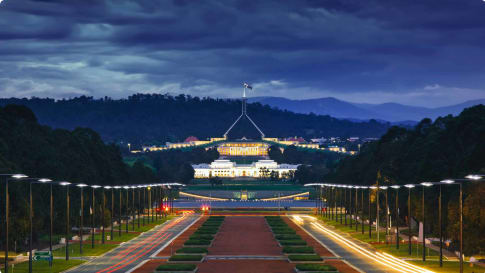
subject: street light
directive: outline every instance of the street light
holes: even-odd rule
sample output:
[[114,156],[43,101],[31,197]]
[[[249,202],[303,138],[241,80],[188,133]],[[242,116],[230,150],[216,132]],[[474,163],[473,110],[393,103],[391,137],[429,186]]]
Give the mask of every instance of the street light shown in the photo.
[[399,188],[402,187],[398,185],[394,185],[390,187],[396,190],[395,209],[395,213],[396,231],[396,249],[399,249]]
[[122,186],[114,186],[114,189],[118,189],[119,191],[119,213],[118,217],[119,223],[118,229],[119,231],[119,235],[121,238],[121,231],[122,227],[121,220],[121,212],[122,198],[121,189],[120,191],[121,187]]
[[[369,186],[369,214],[371,217],[371,209],[370,211],[371,203],[371,190],[376,190],[379,188],[376,186]],[[376,227],[377,229],[378,217],[379,217],[378,204],[377,199],[378,201],[378,191],[376,191],[376,212],[377,210],[376,217]],[[370,240],[372,238],[372,234],[371,229],[372,231],[371,225],[372,227],[372,222],[370,218],[369,221],[369,236]],[[379,237],[379,232],[377,232],[377,237]]]
[[10,178],[19,179],[27,178],[29,176],[22,174],[0,174],[0,176],[4,176],[5,178],[5,262],[4,260],[5,269],[8,270],[8,255],[9,247],[8,249],[9,237],[9,198],[8,183],[10,179]]
[[[111,186],[104,186],[102,191],[103,197],[102,214],[102,218],[101,216],[102,222],[102,244],[105,244],[105,226],[104,222],[105,218],[104,217],[105,213],[106,200],[105,189],[109,189],[108,190],[112,188]],[[111,211],[110,215],[111,221],[111,227],[112,225],[112,215],[113,215]],[[111,235],[112,237],[112,234]]]
[[80,183],[82,184],[76,184],[76,186],[80,188],[81,203],[80,214],[80,229],[79,227],[80,233],[80,255],[82,258],[83,251],[82,246],[83,248],[83,213],[84,203],[83,192],[83,188],[89,186],[86,184]]
[[136,188],[135,186],[131,186],[132,192],[132,231],[136,230],[135,229],[135,188]]
[[412,252],[411,237],[411,189],[415,187],[415,185],[413,184],[406,184],[405,187],[408,188],[408,253],[410,256]]
[[362,188],[361,195],[361,231],[363,235],[364,233],[364,190],[367,189],[367,186],[360,186],[361,190]]
[[423,183],[419,183],[423,186],[422,189],[422,205],[423,223],[423,235],[422,239],[423,249],[422,258],[423,262],[426,261],[426,256],[425,233],[425,187],[429,187],[433,185],[431,182],[421,182]]
[[125,227],[125,233],[128,233],[129,221],[129,190],[130,188],[131,187],[127,186],[122,187],[126,190],[126,211],[125,216],[126,214]]
[[65,243],[66,257],[65,255],[66,261],[69,260],[69,230],[70,226],[69,219],[70,217],[69,212],[70,208],[69,191],[69,185],[72,183],[65,181],[58,183],[62,186],[65,186],[66,188],[66,233]]
[[[102,187],[98,185],[93,185],[91,186],[92,190],[92,202],[91,225],[92,225],[91,230],[91,234],[92,232],[91,238],[92,248],[95,248],[95,209],[95,189]],[[104,204],[103,207],[104,209]],[[104,196],[104,193],[103,194]]]
[[[29,235],[29,273],[33,272],[32,271],[32,257],[33,259],[32,252],[33,230],[33,199],[32,188],[32,184],[37,183],[47,183],[52,181],[52,180],[45,178],[29,178],[29,230],[30,228]],[[50,251],[52,251],[52,236],[50,233]],[[51,209],[51,226],[52,224],[52,207]],[[51,200],[52,198],[52,192],[51,194]],[[52,227],[51,230],[52,232]]]

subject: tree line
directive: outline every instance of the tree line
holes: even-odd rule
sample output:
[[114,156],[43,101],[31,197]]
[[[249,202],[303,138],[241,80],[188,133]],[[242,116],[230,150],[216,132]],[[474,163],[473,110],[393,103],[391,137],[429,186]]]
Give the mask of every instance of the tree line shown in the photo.
[[[192,135],[202,139],[216,136],[222,136],[228,128],[241,113],[241,101],[231,99],[216,99],[207,97],[201,98],[182,94],[176,96],[157,94],[135,94],[125,99],[112,99],[107,97],[99,99],[84,96],[76,98],[57,100],[46,98],[0,99],[0,106],[10,104],[25,105],[32,109],[41,123],[56,128],[74,129],[78,127],[88,127],[98,132],[105,141],[110,142],[125,143],[129,142],[134,146],[144,144],[165,144],[166,141],[173,142],[183,141],[187,137]],[[273,108],[256,103],[252,103],[247,105],[247,111],[252,118],[268,136],[280,137],[301,136],[307,139],[315,137],[330,136],[347,137],[351,136],[370,137],[377,137],[381,135],[389,128],[389,124],[375,121],[355,122],[333,118],[329,116],[310,114],[298,114]],[[230,138],[239,138],[244,136],[248,138],[258,138],[259,134],[248,120],[244,119],[231,131]]]
[[[54,129],[39,124],[33,112],[25,106],[10,105],[0,108],[0,174],[23,173],[36,178],[49,178],[56,181],[68,181],[74,183],[85,183],[91,185],[116,185],[153,183],[158,181],[157,175],[139,161],[131,167],[124,163],[118,146],[111,144],[105,144],[96,132],[87,128],[76,128],[71,131],[63,129]],[[28,226],[28,214],[29,210],[28,181],[12,181],[9,186],[10,200],[10,230],[15,230],[9,235],[11,250],[15,244],[18,250],[25,248]],[[46,233],[49,227],[49,185],[33,184],[34,221],[35,233],[34,242],[38,242],[39,236]],[[57,185],[53,188],[54,196],[55,220],[54,233],[63,234],[65,230],[66,211],[65,188]],[[74,227],[78,224],[80,192],[78,187],[71,187],[71,222]],[[3,205],[5,193],[4,179],[1,178],[0,194]],[[97,211],[97,215],[101,215],[100,195],[98,190],[97,205],[93,209]],[[0,245],[4,244],[4,228],[0,232]],[[89,215],[90,205],[85,205],[85,215]],[[86,200],[89,200],[90,189],[85,189]],[[2,224],[5,219],[2,211]]]

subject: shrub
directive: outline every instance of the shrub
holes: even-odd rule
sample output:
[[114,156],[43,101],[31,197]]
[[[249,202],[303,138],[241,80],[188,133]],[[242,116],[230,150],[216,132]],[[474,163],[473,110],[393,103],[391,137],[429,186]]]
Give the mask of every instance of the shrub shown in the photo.
[[213,235],[217,233],[217,230],[196,230],[198,231],[194,232],[194,235],[205,235],[210,234],[208,235]]
[[190,239],[188,240],[183,244],[188,245],[195,245],[206,246],[210,245],[211,242],[207,240],[194,240]]
[[161,264],[163,265],[159,265],[156,269],[156,271],[192,271],[196,269],[196,265],[194,264]]
[[299,235],[293,234],[283,234],[279,235],[275,235],[275,238],[278,240],[301,240],[301,237]]
[[194,234],[196,235],[192,235],[188,238],[191,240],[207,240],[212,241],[214,238],[214,236],[209,234]]
[[288,259],[291,261],[322,261],[323,259],[319,256],[315,254],[310,254],[312,255],[288,255]]
[[296,231],[289,229],[280,229],[276,230],[273,230],[273,233],[277,235],[286,234],[284,235],[289,234],[296,234]]
[[308,246],[302,247],[298,247],[287,246],[283,247],[283,252],[286,253],[306,253],[304,254],[310,253],[314,253],[313,247]]
[[323,271],[330,272],[334,271],[337,272],[337,269],[333,266],[325,264],[321,264],[309,263],[307,264],[297,264],[296,267],[298,270],[305,271]]
[[201,261],[203,257],[202,255],[174,255],[169,258],[169,261]]
[[208,253],[208,249],[207,248],[197,247],[184,247],[177,250],[176,253]]
[[280,240],[279,243],[283,246],[301,246],[306,245],[306,241],[302,240]]

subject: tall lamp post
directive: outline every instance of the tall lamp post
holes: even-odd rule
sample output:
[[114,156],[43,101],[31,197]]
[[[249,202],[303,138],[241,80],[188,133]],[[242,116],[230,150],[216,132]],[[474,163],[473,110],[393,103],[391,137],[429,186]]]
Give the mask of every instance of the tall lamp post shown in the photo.
[[398,185],[394,185],[390,187],[396,190],[395,207],[395,216],[396,234],[396,249],[399,249],[399,190],[400,186]]
[[126,217],[125,224],[125,233],[128,233],[129,221],[129,215],[130,217],[129,208],[129,191],[130,187],[129,186],[125,186],[123,187],[126,191],[126,208],[125,213]]
[[411,239],[412,235],[411,230],[411,190],[416,186],[413,184],[406,184],[405,187],[408,188],[408,209],[407,207],[408,213],[408,254],[411,255],[412,251]]
[[[95,189],[102,187],[98,185],[93,185],[91,186],[92,190],[92,211],[90,211],[91,215],[91,226],[92,224],[91,231],[91,244],[92,248],[95,248]],[[104,193],[103,194],[104,196]],[[104,208],[104,205],[103,206]]]
[[70,229],[69,220],[69,207],[70,202],[69,197],[69,185],[71,185],[71,183],[66,181],[63,181],[58,184],[65,187],[66,187],[66,261],[70,260],[69,259],[69,227]]
[[79,230],[80,238],[80,255],[82,258],[83,250],[83,221],[84,199],[83,188],[89,186],[86,184],[76,184],[76,186],[80,188],[80,198],[81,203],[80,214],[80,226]]
[[4,265],[6,270],[8,270],[8,257],[9,245],[8,247],[9,239],[9,196],[8,183],[10,179],[21,179],[29,177],[23,174],[0,174],[0,176],[6,177],[5,178],[5,258]]
[[425,187],[429,187],[433,185],[431,182],[421,182],[423,183],[419,183],[423,186],[422,189],[422,215],[423,219],[422,242],[423,247],[422,256],[422,260],[425,261],[426,261],[426,242],[425,223]]
[[368,189],[367,188],[366,186],[360,186],[361,190],[362,188],[361,195],[361,228],[362,236],[364,233],[364,189]]
[[[32,273],[32,267],[33,257],[32,253],[33,245],[32,246],[33,240],[33,199],[32,188],[32,184],[37,183],[45,183],[52,182],[52,180],[45,178],[30,178],[28,179],[29,183],[29,273]],[[50,242],[52,245],[52,240]]]
[[[102,191],[103,197],[102,215],[101,220],[102,218],[102,244],[105,244],[105,212],[104,214],[106,203],[106,197],[105,190],[108,189],[108,190],[112,188],[111,186],[104,186]],[[112,210],[110,214],[111,225],[112,227]],[[111,235],[112,237],[112,234]]]
[[115,186],[114,188],[119,190],[119,206],[118,225],[119,236],[121,237],[122,224],[121,221],[121,215],[122,199],[121,186]]
[[135,186],[131,186],[132,192],[132,231],[136,230],[135,229],[135,188],[136,188]]

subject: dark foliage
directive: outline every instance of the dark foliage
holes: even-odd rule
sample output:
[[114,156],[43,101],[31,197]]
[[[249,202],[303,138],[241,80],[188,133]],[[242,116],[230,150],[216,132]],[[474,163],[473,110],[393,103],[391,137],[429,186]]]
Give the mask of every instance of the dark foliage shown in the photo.
[[[110,185],[150,183],[156,180],[155,174],[142,164],[136,163],[131,168],[123,162],[119,148],[115,145],[106,145],[94,130],[83,128],[76,128],[72,131],[61,129],[53,129],[38,124],[35,115],[26,106],[8,105],[0,109],[0,174],[24,173],[32,177],[41,178],[45,177],[59,181],[69,181],[73,183],[82,183],[104,185]],[[17,248],[22,250],[27,235],[28,221],[28,181],[16,181],[10,183],[9,191],[10,195],[11,215],[10,229],[16,231],[10,234],[10,244],[17,240]],[[37,236],[46,231],[49,226],[49,185],[33,184],[34,222],[35,230],[34,239],[37,244]],[[54,232],[59,233],[65,231],[65,188],[55,184],[53,188],[54,195],[55,223],[63,223],[54,225]],[[71,222],[74,227],[78,224],[79,206],[80,192],[78,187],[71,187],[71,212],[73,216]],[[101,219],[100,206],[101,195],[98,189],[95,209],[97,214]],[[84,215],[89,215],[90,200],[86,202]],[[84,192],[85,200],[89,200],[91,189],[87,188]],[[5,197],[5,187],[1,186],[0,195]],[[0,239],[4,238],[2,229]],[[97,218],[98,223],[102,220]]]
[[[203,139],[208,137],[221,136],[240,114],[241,102],[237,100],[202,98],[183,95],[174,96],[155,94],[135,94],[126,99],[114,100],[109,98],[97,99],[90,97],[83,97],[59,100],[34,98],[30,99],[0,99],[0,105],[15,104],[25,105],[32,109],[41,123],[57,128],[73,129],[79,126],[91,128],[100,133],[104,140],[111,142],[127,141],[133,144],[150,143],[163,143],[167,141],[182,141],[188,136],[193,135]],[[321,136],[347,136],[377,137],[384,133],[390,125],[372,121],[367,122],[354,122],[336,119],[329,116],[322,116],[311,114],[297,114],[287,111],[278,110],[256,103],[248,104],[248,112],[252,118],[268,136],[284,137],[297,135],[307,138]],[[245,137],[256,138],[260,135],[247,120],[243,120],[231,133],[230,137]]]
[[[428,119],[424,119],[413,129],[405,129],[393,126],[379,141],[364,146],[359,155],[342,160],[334,172],[327,176],[327,181],[341,183],[371,185],[369,184],[391,185],[418,184],[424,181],[439,181],[449,178],[462,178],[471,173],[485,173],[485,106],[479,105],[464,110],[458,117],[447,116],[438,118],[433,122]],[[469,182],[464,182],[464,246],[466,255],[474,254],[485,251],[485,242],[481,232],[485,229],[483,218],[485,198],[485,187],[482,182]],[[444,224],[446,228],[445,236],[452,239],[455,246],[458,240],[458,185],[443,185],[443,206]],[[430,187],[426,192],[425,212],[428,224],[427,232],[436,236],[439,230],[438,209],[438,187]],[[423,218],[421,200],[422,187],[418,187],[413,190],[411,214],[419,220]],[[406,198],[400,198],[403,214],[407,216]],[[394,195],[391,191],[389,203],[393,204]]]

